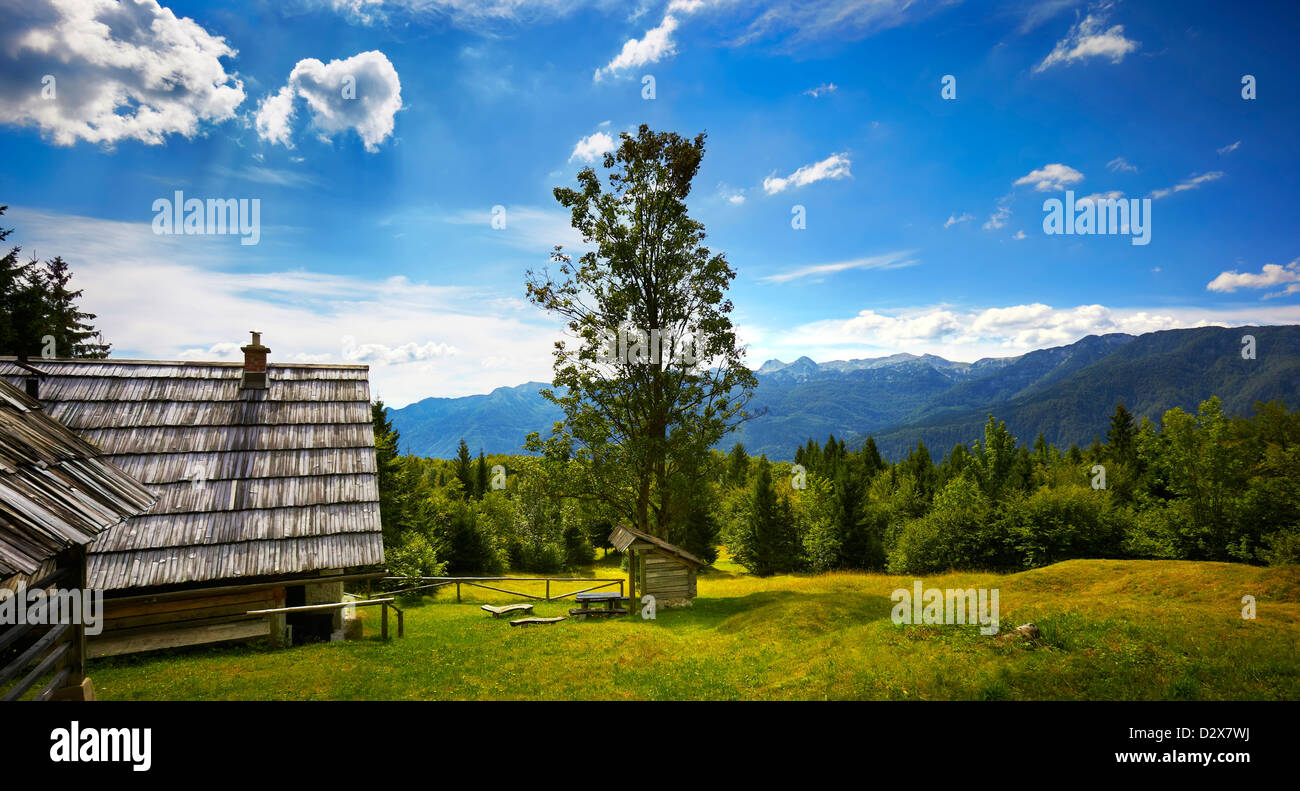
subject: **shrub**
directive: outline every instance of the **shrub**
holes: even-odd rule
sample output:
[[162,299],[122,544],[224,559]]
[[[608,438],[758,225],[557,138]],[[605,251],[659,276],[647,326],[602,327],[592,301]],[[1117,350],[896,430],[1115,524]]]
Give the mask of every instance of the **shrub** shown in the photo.
[[1109,492],[1076,484],[1067,486],[1038,489],[1030,494],[1017,497],[1008,503],[1004,518],[1005,528],[1022,568],[1032,568],[1074,558],[1116,557],[1121,554],[1125,523],[1123,512],[1111,507]]

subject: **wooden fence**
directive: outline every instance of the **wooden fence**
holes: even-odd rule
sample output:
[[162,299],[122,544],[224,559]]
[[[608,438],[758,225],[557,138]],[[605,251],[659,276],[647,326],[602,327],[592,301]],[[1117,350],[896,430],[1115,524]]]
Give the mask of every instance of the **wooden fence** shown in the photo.
[[398,637],[404,637],[404,613],[394,602],[394,598],[381,598],[379,599],[365,599],[330,603],[263,609],[248,611],[247,615],[270,615],[299,612],[322,611],[364,606],[381,605],[381,636],[383,640],[388,640],[388,613],[390,606],[395,612],[397,617]]
[[[382,595],[389,596],[423,590],[433,590],[455,584],[458,604],[462,599],[461,585],[481,588],[520,597],[543,601],[552,601],[603,588],[618,584],[620,596],[623,595],[625,578],[520,577],[384,577],[383,582],[415,582],[421,584],[395,590],[384,591]],[[484,584],[486,582],[508,582],[511,581],[545,581],[545,593],[541,596]],[[552,596],[551,589],[551,582],[600,583],[591,586]]]
[[[18,700],[42,678],[52,672],[53,676],[35,696],[33,700],[49,700],[58,689],[81,685],[85,677],[85,633],[82,623],[65,622],[52,624],[16,624],[0,629],[0,691],[0,701]],[[56,571],[29,586],[27,590],[43,590],[63,584],[85,588],[83,547],[77,546],[65,553],[73,559],[71,563],[62,563]],[[5,690],[6,685],[21,674],[21,678]],[[15,600],[15,606],[26,606]]]

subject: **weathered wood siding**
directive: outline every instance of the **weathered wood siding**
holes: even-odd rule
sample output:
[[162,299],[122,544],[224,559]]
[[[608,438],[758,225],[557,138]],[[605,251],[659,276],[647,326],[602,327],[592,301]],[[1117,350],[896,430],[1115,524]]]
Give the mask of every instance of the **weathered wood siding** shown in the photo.
[[103,633],[89,638],[89,655],[93,658],[226,640],[245,639],[268,635],[269,623],[265,616],[247,616],[247,611],[283,607],[286,591],[281,585],[258,589],[223,592],[217,590],[197,591],[189,596],[132,597],[124,600],[105,600]]
[[696,576],[694,568],[669,555],[648,548],[645,552],[645,571],[644,592],[653,595],[658,600],[690,599],[696,595]]

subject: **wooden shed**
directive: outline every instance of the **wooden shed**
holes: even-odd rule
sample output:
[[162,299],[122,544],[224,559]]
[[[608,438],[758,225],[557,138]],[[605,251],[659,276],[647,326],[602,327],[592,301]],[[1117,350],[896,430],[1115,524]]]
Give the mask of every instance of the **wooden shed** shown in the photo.
[[649,594],[655,597],[657,607],[688,606],[697,593],[696,579],[697,570],[709,564],[685,550],[657,537],[628,526],[619,526],[611,534],[608,542],[618,550],[627,554],[628,562],[629,594],[634,607],[643,595]]
[[[44,680],[34,698],[93,699],[93,688],[85,675],[86,621],[95,617],[83,609],[88,592],[85,548],[97,535],[145,511],[156,499],[149,491],[106,460],[100,450],[45,414],[42,404],[0,379],[0,614],[25,616],[0,619],[0,700],[19,699]],[[28,605],[34,593],[47,602],[40,618],[30,621]],[[70,606],[67,610],[47,604],[55,599]]]
[[268,350],[257,335],[243,348],[244,362],[117,360],[32,360],[26,365],[0,357],[0,378],[27,389],[54,417],[104,451],[107,459],[144,484],[159,500],[150,512],[104,531],[89,545],[88,584],[106,591],[104,632],[89,644],[91,657],[259,636],[282,641],[292,636],[325,639],[342,634],[341,614],[249,616],[251,610],[341,601],[344,581],[382,575],[383,551],[367,365],[267,363]]

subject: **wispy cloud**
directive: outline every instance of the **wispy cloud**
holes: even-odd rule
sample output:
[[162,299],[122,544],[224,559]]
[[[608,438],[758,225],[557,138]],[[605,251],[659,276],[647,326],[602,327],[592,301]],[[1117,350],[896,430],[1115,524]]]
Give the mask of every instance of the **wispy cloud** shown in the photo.
[[[372,393],[397,407],[432,394],[463,395],[486,392],[503,383],[550,379],[552,343],[561,337],[561,328],[509,291],[415,281],[403,276],[344,275],[278,267],[274,261],[261,259],[258,271],[246,271],[251,262],[242,260],[238,272],[231,264],[231,243],[208,237],[154,235],[148,222],[128,223],[11,207],[4,219],[20,231],[25,249],[57,249],[73,267],[76,287],[85,289],[84,308],[99,315],[96,324],[114,346],[114,355],[158,359],[239,359],[238,347],[250,326],[263,330],[274,362],[365,362],[371,366]],[[148,310],[141,310],[142,295],[147,295]]]
[[833,83],[824,83],[816,87],[804,91],[803,94],[816,98],[835,92],[839,88]]
[[1249,289],[1258,289],[1286,285],[1283,290],[1267,295],[1266,298],[1288,295],[1300,292],[1300,257],[1285,265],[1265,264],[1259,273],[1240,273],[1235,270],[1225,271],[1220,274],[1206,286],[1206,290],[1225,293],[1231,293],[1240,288]]
[[768,195],[776,194],[792,187],[802,187],[823,180],[834,180],[851,177],[851,162],[846,153],[836,153],[821,161],[802,166],[786,177],[769,176],[763,180],[763,188]]
[[849,270],[896,269],[915,265],[919,262],[910,258],[915,252],[914,250],[904,250],[881,255],[825,264],[807,266],[761,278],[761,282],[782,283],[804,278],[822,276]]
[[1203,184],[1219,179],[1225,174],[1221,171],[1213,171],[1197,175],[1194,175],[1172,187],[1153,190],[1151,194],[1152,199],[1159,199],[1174,193],[1197,189]]
[[1241,141],[1239,140],[1217,149],[1217,152],[1220,156],[1236,150],[1241,145]]
[[1120,332],[1134,334],[1184,327],[1295,323],[1300,320],[1300,306],[1221,310],[1190,307],[1120,309],[1093,303],[1063,308],[1032,302],[1004,307],[962,308],[941,304],[890,311],[866,310],[847,318],[830,318],[770,333],[754,326],[748,328],[753,341],[752,359],[783,358],[805,354],[819,360],[845,359],[901,352],[935,354],[954,360],[972,361],[979,358],[1017,355],[1035,349],[1071,343],[1090,335]]
[[967,213],[962,213],[960,216],[956,215],[951,215],[944,224],[945,229],[957,224],[967,222],[974,219],[974,215]]
[[1067,65],[1090,58],[1105,58],[1116,64],[1139,47],[1139,43],[1126,37],[1123,25],[1106,26],[1110,4],[1104,4],[1095,9],[1073,25],[1065,38],[1059,41],[1051,52],[1034,68],[1034,72],[1041,72],[1056,65]]
[[1138,168],[1130,164],[1122,157],[1117,157],[1106,164],[1107,169],[1116,172],[1138,172]]
[[646,31],[641,39],[633,38],[626,41],[619,53],[604,66],[595,70],[593,80],[598,82],[608,76],[614,76],[631,69],[655,63],[672,56],[676,53],[676,45],[672,37],[680,24],[677,17],[668,12],[663,18],[659,25]]

